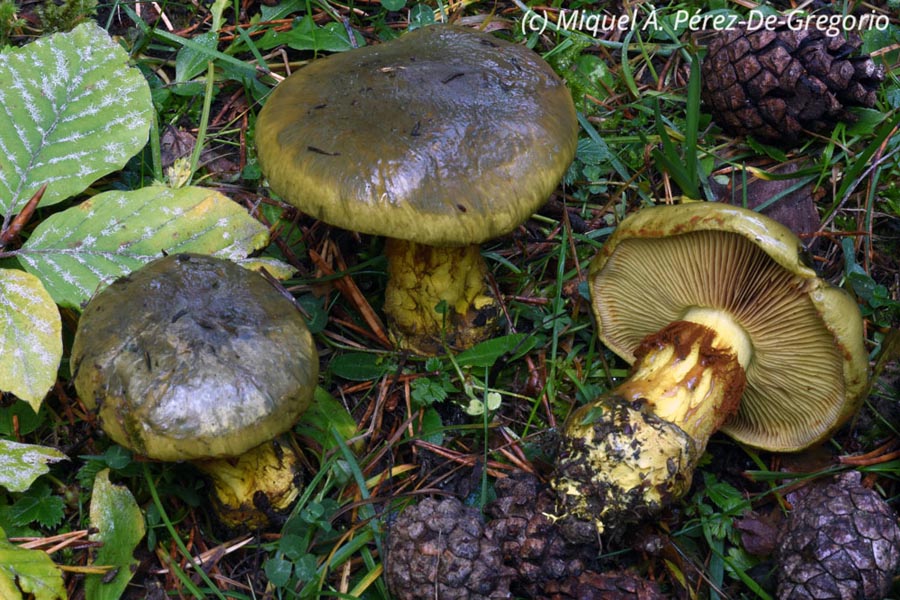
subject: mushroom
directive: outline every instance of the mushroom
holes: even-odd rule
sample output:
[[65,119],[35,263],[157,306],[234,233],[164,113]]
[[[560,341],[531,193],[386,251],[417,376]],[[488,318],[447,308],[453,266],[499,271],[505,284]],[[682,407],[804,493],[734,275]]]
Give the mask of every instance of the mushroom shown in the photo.
[[445,346],[465,349],[496,331],[500,310],[485,282],[487,269],[478,244],[514,230],[542,205],[552,193],[575,155],[578,127],[573,101],[562,79],[533,51],[488,35],[456,27],[440,25],[417,29],[392,41],[318,59],[286,79],[274,91],[257,118],[256,135],[259,163],[273,191],[306,213],[329,224],[362,233],[385,236],[389,276],[384,303],[389,328],[398,346],[433,355]]
[[180,254],[158,259],[114,282],[91,298],[80,319],[71,355],[76,390],[87,407],[98,412],[101,426],[111,439],[141,455],[161,461],[190,461],[210,477],[214,488],[213,503],[223,523],[231,528],[264,526],[272,517],[287,511],[298,496],[299,456],[290,443],[276,439],[294,425],[312,401],[318,374],[318,357],[310,332],[295,305],[258,274],[223,259],[193,254]]
[[750,210],[709,202],[645,208],[622,222],[591,264],[588,277],[599,339],[634,367],[629,378],[598,399],[575,410],[565,424],[553,485],[570,515],[604,530],[604,524],[624,522],[652,515],[688,490],[694,469],[712,434],[719,430],[749,447],[778,452],[798,451],[826,439],[858,409],[866,385],[867,363],[860,311],[850,295],[818,278],[815,272],[800,261],[801,241],[781,224]]

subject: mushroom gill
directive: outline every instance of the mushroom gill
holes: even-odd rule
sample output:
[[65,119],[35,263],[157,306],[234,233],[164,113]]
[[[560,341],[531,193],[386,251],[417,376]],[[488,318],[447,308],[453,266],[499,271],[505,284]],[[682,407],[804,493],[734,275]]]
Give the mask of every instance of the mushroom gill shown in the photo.
[[656,513],[688,490],[694,470],[712,434],[720,430],[743,443],[771,451],[797,451],[825,439],[857,410],[865,386],[867,367],[860,312],[851,296],[822,280],[800,260],[800,240],[780,224],[754,212],[721,204],[703,202],[643,209],[621,223],[590,265],[589,282],[599,338],[612,350],[633,365],[630,377],[608,392],[572,412],[563,430],[553,484],[568,515],[594,523],[601,533],[607,525],[633,521]]

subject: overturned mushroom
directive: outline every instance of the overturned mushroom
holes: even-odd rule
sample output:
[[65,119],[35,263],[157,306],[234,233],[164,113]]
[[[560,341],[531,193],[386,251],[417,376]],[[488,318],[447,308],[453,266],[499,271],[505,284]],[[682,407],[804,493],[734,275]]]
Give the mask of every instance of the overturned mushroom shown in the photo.
[[296,306],[262,277],[227,260],[198,255],[180,254],[156,260],[105,288],[90,301],[80,319],[72,351],[75,388],[87,406],[98,411],[102,427],[114,441],[142,455],[162,461],[190,461],[211,478],[214,504],[223,523],[231,527],[258,527],[289,509],[298,495],[298,454],[289,442],[275,439],[293,426],[312,401],[318,372],[318,359],[311,335]]
[[[388,237],[389,278],[384,307],[392,334],[400,345],[427,355],[439,352],[444,342],[462,349],[490,336],[500,320],[498,306],[484,282],[487,269],[477,244],[514,230],[548,199],[574,156],[578,129],[573,101],[563,81],[532,50],[483,34],[448,25],[417,29],[392,41],[316,60],[279,84],[257,118],[258,159],[272,189],[287,201],[314,217],[349,230]],[[446,314],[435,309],[445,303]]]
[[695,467],[711,435],[720,430],[746,445],[772,451],[796,451],[826,439],[857,410],[866,381],[867,362],[859,309],[847,293],[826,283],[800,261],[800,241],[782,225],[751,211],[713,202],[646,208],[622,222],[590,266],[589,282],[600,340],[634,366],[630,377],[616,388],[572,413],[565,427],[554,485],[568,513],[580,519],[593,521],[601,532],[606,524],[646,517],[688,490]]

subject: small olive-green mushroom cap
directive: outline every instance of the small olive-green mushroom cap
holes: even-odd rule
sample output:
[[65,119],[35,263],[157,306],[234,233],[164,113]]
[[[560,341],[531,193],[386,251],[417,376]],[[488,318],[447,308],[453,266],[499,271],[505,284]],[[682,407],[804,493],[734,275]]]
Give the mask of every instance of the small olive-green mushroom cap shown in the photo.
[[630,363],[641,340],[697,307],[724,310],[744,329],[752,345],[752,356],[745,370],[747,382],[738,413],[720,429],[747,445],[774,451],[796,451],[826,439],[858,409],[866,386],[868,365],[858,305],[846,292],[827,283],[801,261],[802,242],[782,224],[752,211],[710,201],[670,206],[659,206],[640,210],[622,222],[592,262],[589,275],[594,312],[601,341]]
[[259,161],[272,189],[288,202],[316,218],[344,229],[438,246],[476,244],[507,233],[522,223],[548,199],[575,155],[578,127],[573,100],[564,83],[535,52],[492,36],[452,26],[439,25],[418,29],[392,41],[318,59],[280,83],[267,101],[257,120],[256,136]]
[[261,276],[225,259],[182,253],[158,259],[109,285],[91,299],[80,319],[72,350],[72,365],[77,393],[89,408],[98,410],[102,427],[114,441],[152,459],[170,461],[237,456],[291,428],[312,400],[318,372],[318,356],[310,333],[296,306]]

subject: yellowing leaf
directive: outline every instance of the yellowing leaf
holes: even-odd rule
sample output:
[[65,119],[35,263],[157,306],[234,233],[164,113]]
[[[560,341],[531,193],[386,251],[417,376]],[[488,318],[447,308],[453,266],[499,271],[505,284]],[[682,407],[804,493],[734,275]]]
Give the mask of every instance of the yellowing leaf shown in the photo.
[[62,573],[44,551],[21,548],[9,542],[4,532],[0,528],[0,597],[4,600],[14,600],[25,597],[25,594],[33,594],[34,600],[65,600],[67,596],[63,582]]
[[29,488],[35,479],[49,470],[46,463],[68,459],[66,455],[56,449],[48,447],[14,442],[0,438],[0,485],[10,491],[17,492],[24,492]]
[[113,566],[116,574],[110,578],[103,575],[87,575],[85,579],[85,600],[117,600],[121,596],[133,575],[133,571],[139,562],[133,555],[134,550],[145,534],[145,525],[143,515],[131,493],[126,487],[109,483],[109,468],[96,474],[90,507],[90,525],[99,532],[91,536],[92,540],[99,541],[103,544],[97,552],[94,562],[95,566]]
[[62,354],[61,321],[58,309],[39,279],[33,275],[14,269],[0,269],[0,390],[9,392],[29,403],[36,413],[44,397],[55,381]]
[[99,194],[77,206],[53,215],[39,224],[23,247],[14,253],[28,271],[40,277],[53,299],[60,305],[79,308],[100,288],[165,253],[194,252],[238,260],[268,243],[268,230],[242,207],[225,196],[211,189],[191,186],[176,189],[157,185],[133,191],[112,191]]
[[294,275],[296,269],[290,265],[277,259],[268,257],[252,257],[235,261],[245,268],[255,271],[262,271],[263,269],[274,278],[281,281],[289,279]]

